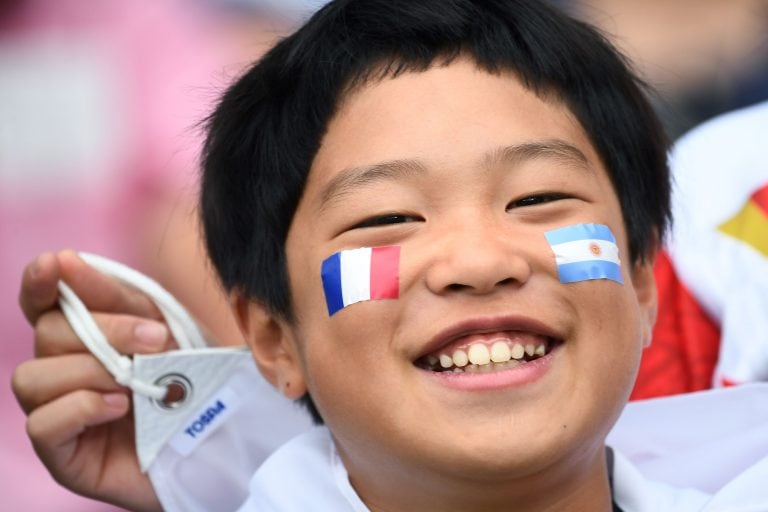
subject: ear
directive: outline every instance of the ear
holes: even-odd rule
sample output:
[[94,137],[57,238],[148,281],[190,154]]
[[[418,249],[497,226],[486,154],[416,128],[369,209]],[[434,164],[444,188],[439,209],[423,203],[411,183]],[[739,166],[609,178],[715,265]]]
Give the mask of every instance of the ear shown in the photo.
[[658,300],[654,268],[656,249],[648,256],[644,259],[634,264],[631,275],[633,285],[636,295],[639,307],[640,315],[640,320],[642,324],[642,336],[644,349],[650,345],[654,325],[656,321],[658,308]]
[[238,324],[251,351],[258,367],[263,376],[284,395],[293,400],[297,399],[306,394],[307,389],[302,370],[299,354],[286,322],[268,311],[264,305],[250,300],[238,292],[233,292],[230,296],[230,302]]

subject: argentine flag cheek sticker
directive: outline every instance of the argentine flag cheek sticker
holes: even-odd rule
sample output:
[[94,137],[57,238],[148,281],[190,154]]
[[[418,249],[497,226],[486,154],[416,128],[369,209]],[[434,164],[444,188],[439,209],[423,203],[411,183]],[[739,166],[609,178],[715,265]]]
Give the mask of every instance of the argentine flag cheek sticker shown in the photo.
[[386,246],[388,247],[362,248],[342,251],[335,253],[322,262],[321,274],[329,315],[331,316],[341,309],[357,302],[384,299],[395,299],[399,297],[399,268],[400,246]]
[[545,236],[555,255],[560,283],[570,283],[587,280],[598,279],[609,279],[623,284],[623,278],[621,273],[618,247],[614,236],[609,227],[601,224],[578,224],[545,232]]

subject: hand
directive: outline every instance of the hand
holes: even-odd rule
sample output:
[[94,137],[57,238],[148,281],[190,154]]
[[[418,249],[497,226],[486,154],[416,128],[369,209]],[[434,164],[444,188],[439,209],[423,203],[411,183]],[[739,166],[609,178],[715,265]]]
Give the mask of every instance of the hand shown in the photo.
[[97,323],[115,348],[125,354],[161,352],[171,347],[173,341],[159,311],[149,299],[140,292],[100,273],[86,264],[72,250],[55,253],[44,253],[26,267],[23,275],[19,301],[26,317],[35,330],[35,358],[18,365],[13,376],[13,391],[28,417],[27,430],[36,452],[57,482],[76,493],[138,511],[162,510],[148,476],[140,472],[135,449],[133,416],[130,412],[130,391],[120,386],[78,339],[58,307],[57,281],[63,278],[92,312]]

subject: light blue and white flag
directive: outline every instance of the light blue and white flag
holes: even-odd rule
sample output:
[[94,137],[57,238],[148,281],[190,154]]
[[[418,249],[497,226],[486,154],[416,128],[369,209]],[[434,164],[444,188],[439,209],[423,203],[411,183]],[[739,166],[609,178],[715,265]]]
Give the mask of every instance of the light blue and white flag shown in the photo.
[[577,224],[545,232],[545,236],[553,251],[556,259],[559,279],[561,283],[571,283],[585,280],[598,279],[609,279],[623,284],[618,249],[615,238],[609,227],[601,224]]

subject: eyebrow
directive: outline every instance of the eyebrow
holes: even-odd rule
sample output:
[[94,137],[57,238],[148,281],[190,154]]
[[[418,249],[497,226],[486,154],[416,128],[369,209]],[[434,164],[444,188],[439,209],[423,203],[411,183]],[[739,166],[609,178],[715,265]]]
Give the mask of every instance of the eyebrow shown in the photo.
[[587,170],[591,170],[588,159],[580,149],[562,140],[547,140],[530,142],[499,148],[488,153],[483,159],[485,167],[490,168],[500,164],[516,165],[526,161],[541,159],[550,159],[566,165],[573,165]]
[[[355,190],[378,182],[403,180],[426,174],[428,170],[426,164],[414,159],[397,159],[366,166],[348,168],[339,173],[321,191],[320,211],[324,210],[332,203]],[[541,159],[551,159],[567,165],[572,165],[590,171],[589,161],[582,151],[576,147],[562,140],[545,140],[524,143],[501,147],[490,151],[481,158],[482,167],[490,169],[501,164],[518,165],[526,161]]]
[[422,163],[413,159],[401,159],[383,162],[368,166],[348,168],[337,175],[323,188],[321,195],[321,210],[325,209],[328,205],[354,190],[380,181],[395,181],[425,174],[428,168]]

